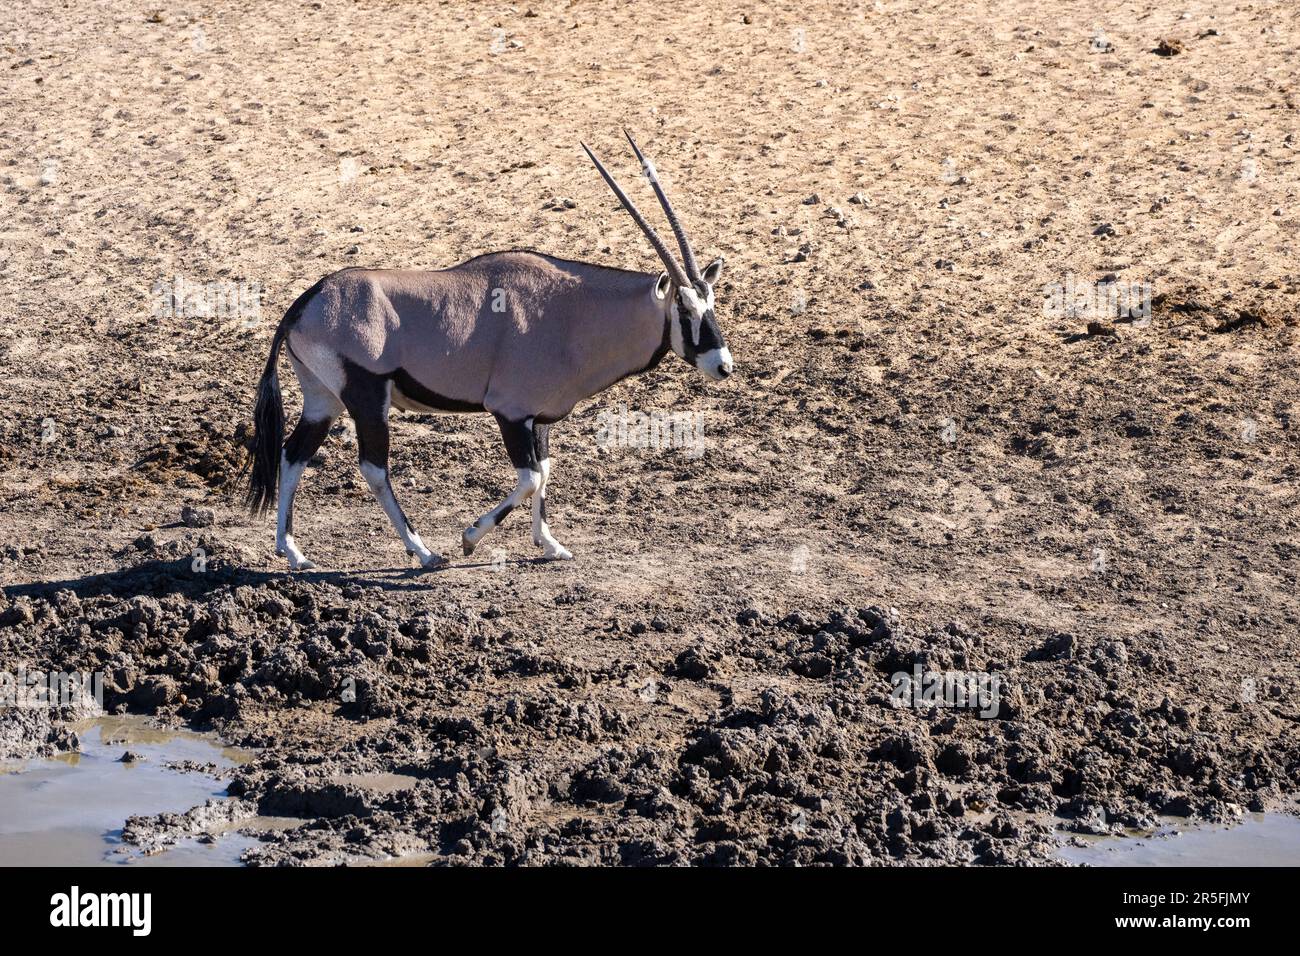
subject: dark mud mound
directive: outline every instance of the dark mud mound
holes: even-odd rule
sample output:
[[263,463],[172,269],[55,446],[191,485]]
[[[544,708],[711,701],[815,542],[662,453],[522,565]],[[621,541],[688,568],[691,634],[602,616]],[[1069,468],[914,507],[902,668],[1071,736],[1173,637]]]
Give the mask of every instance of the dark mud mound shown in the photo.
[[230,491],[235,489],[243,462],[247,453],[246,444],[249,439],[247,427],[243,422],[235,426],[214,423],[199,419],[188,433],[168,436],[149,447],[133,466],[133,471],[145,480],[173,487],[205,488]]
[[[508,611],[473,596],[451,601],[343,581],[252,574],[241,570],[221,543],[197,536],[164,549],[143,544],[138,564],[120,573],[52,588],[18,588],[1,610],[0,659],[105,674],[105,707],[218,728],[234,743],[268,748],[236,773],[230,791],[241,811],[302,818],[302,827],[265,834],[249,861],[266,864],[336,863],[420,852],[449,863],[775,864],[1002,863],[1047,861],[1055,844],[1044,821],[1054,815],[1075,831],[1097,833],[1150,824],[1159,812],[1219,820],[1270,805],[1300,784],[1300,751],[1287,723],[1207,698],[1196,707],[1173,703],[1184,680],[1174,642],[1159,633],[1134,638],[1024,632],[1017,641],[991,642],[959,622],[912,629],[893,610],[874,607],[789,612],[780,618],[743,608],[706,637],[688,638],[676,623],[660,618],[634,631],[637,652],[578,662],[516,630]],[[922,703],[899,693],[899,676],[932,672],[996,675],[1001,692],[995,712]],[[133,821],[144,845],[190,823]],[[396,790],[355,782],[369,774],[399,774],[411,781]],[[204,573],[191,567],[195,541],[209,549]]]

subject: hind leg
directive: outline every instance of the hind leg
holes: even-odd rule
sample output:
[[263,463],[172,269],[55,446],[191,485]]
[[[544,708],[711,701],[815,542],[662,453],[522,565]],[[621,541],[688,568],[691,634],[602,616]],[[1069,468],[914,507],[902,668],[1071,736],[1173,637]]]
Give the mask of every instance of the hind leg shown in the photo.
[[410,555],[416,556],[423,567],[430,568],[443,563],[443,558],[426,547],[406,516],[392,490],[388,470],[389,448],[389,413],[391,381],[352,365],[347,365],[347,382],[343,390],[343,400],[355,423],[360,457],[360,469],[372,493],[387,515]]
[[294,500],[299,483],[309,461],[323,443],[331,426],[343,409],[342,402],[321,382],[294,359],[293,364],[298,376],[304,399],[303,412],[294,430],[285,444],[281,456],[277,521],[276,554],[287,557],[291,570],[307,570],[314,567],[295,543],[292,533]]
[[573,555],[552,536],[546,520],[546,492],[550,469],[549,452],[549,425],[535,425],[534,430],[534,450],[540,474],[540,485],[532,500],[533,544],[544,548],[544,557],[556,560],[572,560]]
[[534,420],[530,418],[519,420],[510,420],[500,415],[496,416],[509,457],[517,472],[518,480],[515,488],[507,498],[494,508],[477,519],[473,525],[465,529],[462,535],[462,549],[466,556],[472,554],[480,541],[517,507],[535,494],[541,488],[541,474],[534,443]]

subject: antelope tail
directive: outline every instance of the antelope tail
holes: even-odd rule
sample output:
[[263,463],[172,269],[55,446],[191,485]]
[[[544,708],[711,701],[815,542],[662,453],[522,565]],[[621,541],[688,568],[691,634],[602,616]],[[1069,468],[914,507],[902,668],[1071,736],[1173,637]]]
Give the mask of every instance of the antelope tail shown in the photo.
[[280,351],[290,329],[300,317],[309,301],[319,291],[319,282],[296,299],[282,319],[273,337],[264,370],[257,387],[254,411],[252,441],[240,477],[247,480],[245,503],[252,515],[263,516],[277,498],[280,462],[284,440],[284,414],[277,366]]

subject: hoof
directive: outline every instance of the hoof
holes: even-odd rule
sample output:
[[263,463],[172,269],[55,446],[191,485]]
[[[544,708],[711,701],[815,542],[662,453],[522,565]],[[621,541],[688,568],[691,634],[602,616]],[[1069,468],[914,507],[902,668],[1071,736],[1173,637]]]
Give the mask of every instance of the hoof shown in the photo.
[[316,565],[311,560],[305,560],[295,565],[291,564],[291,571],[306,571],[315,569]]
[[462,532],[462,548],[464,556],[468,556],[472,555],[476,547],[476,543],[470,541],[466,532]]
[[431,553],[428,558],[420,562],[423,569],[432,569],[446,564],[447,560],[437,553]]
[[543,555],[544,560],[559,561],[570,561],[574,560],[572,553],[562,546],[557,546],[553,549],[547,549]]

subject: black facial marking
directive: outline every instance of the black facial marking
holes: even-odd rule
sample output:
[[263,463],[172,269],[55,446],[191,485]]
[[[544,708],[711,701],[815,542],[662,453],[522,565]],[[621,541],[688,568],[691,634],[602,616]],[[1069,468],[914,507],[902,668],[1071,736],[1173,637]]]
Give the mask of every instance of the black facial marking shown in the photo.
[[[701,318],[698,344],[693,339],[692,321],[690,309],[678,296],[678,318],[682,335],[684,359],[693,365],[698,356],[723,347],[723,339],[715,318],[713,309],[707,309]],[[707,288],[701,296],[707,295]]]
[[693,339],[692,321],[688,310],[684,305],[679,308],[679,322],[683,347],[683,357],[689,362],[693,362],[698,352]]
[[711,309],[705,313],[704,320],[701,325],[700,340],[698,352],[702,354],[723,347],[722,338],[715,319]]

